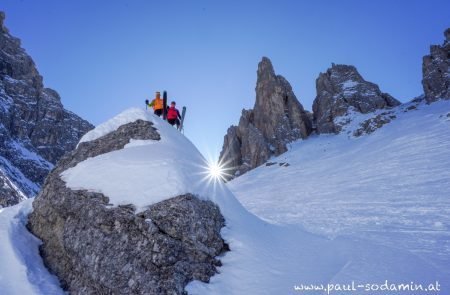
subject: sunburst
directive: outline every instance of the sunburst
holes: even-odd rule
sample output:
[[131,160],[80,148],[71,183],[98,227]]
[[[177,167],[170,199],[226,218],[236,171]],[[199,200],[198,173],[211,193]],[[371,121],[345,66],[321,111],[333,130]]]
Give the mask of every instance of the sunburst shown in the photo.
[[202,167],[204,172],[202,174],[204,175],[203,179],[210,183],[216,184],[219,183],[224,183],[228,181],[233,176],[228,172],[233,171],[234,167],[230,167],[230,162],[224,162],[215,160],[211,155],[207,155],[207,159],[203,167]]

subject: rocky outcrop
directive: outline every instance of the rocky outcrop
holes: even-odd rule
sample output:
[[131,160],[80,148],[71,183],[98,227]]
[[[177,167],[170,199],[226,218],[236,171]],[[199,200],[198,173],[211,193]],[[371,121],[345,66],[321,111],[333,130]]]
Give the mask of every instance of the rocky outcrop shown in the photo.
[[388,94],[380,91],[379,87],[375,84],[364,80],[354,66],[333,64],[325,73],[320,73],[316,81],[316,87],[317,95],[313,103],[314,122],[318,133],[339,133],[342,126],[336,122],[336,118],[346,115],[351,111],[365,114],[380,109],[388,108],[400,105],[400,102]]
[[14,205],[21,201],[26,199],[26,197],[22,192],[18,190],[8,177],[1,170],[0,172],[0,209],[4,207],[6,207]]
[[154,204],[144,211],[137,214],[133,205],[111,206],[107,195],[81,190],[68,189],[59,175],[65,170],[76,165],[85,159],[121,149],[132,139],[149,140],[160,140],[160,135],[149,121],[138,120],[122,126],[117,130],[95,140],[80,143],[76,149],[62,158],[46,179],[43,189],[33,203],[33,211],[29,218],[29,230],[42,240],[41,253],[48,268],[58,276],[64,289],[73,294],[185,294],[184,288],[188,282],[195,279],[208,282],[211,276],[215,274],[221,262],[215,257],[228,249],[219,233],[225,222],[217,205],[210,201],[204,201],[191,194],[182,195]]
[[270,60],[264,57],[258,66],[256,92],[256,101],[253,110],[243,110],[239,125],[230,127],[227,132],[219,161],[226,167],[230,178],[239,175],[264,163],[273,155],[278,155],[286,151],[288,143],[301,138],[305,138],[311,133],[312,123],[309,116],[297,99],[288,81],[280,75],[276,75]]
[[[4,24],[5,15],[0,11],[0,179],[4,179],[5,186],[0,186],[0,206],[11,205],[16,203],[24,197],[31,197],[36,194],[53,165],[68,151],[73,149],[82,135],[92,128],[93,126],[73,113],[64,109],[59,96],[56,91],[43,87],[43,78],[39,74],[33,61],[20,46],[20,40],[10,35]],[[8,195],[8,200],[3,196]]]
[[311,123],[306,112],[295,96],[289,83],[284,77],[275,74],[272,64],[268,58],[263,58],[259,64],[257,74],[256,101],[253,110],[253,124],[259,130],[270,145],[274,147],[275,154],[279,154],[286,151],[286,144],[294,140],[307,137],[311,131]]
[[422,83],[425,95],[425,100],[429,103],[442,99],[446,100],[450,99],[450,27],[444,32],[445,40],[442,46],[438,45],[432,45],[430,48],[430,54],[423,57],[423,62],[422,66],[423,78]]
[[[283,77],[275,75],[273,68],[269,59],[263,58],[258,67],[258,77],[256,91],[256,102],[253,110],[243,110],[240,121],[238,126],[231,126],[225,136],[219,162],[228,170],[228,179],[242,174],[264,163],[273,155],[278,155],[286,151],[286,144],[297,139],[307,137],[313,129],[318,133],[339,133],[344,132],[353,136],[359,136],[373,132],[396,118],[395,107],[402,104],[387,93],[383,93],[376,84],[366,81],[358,72],[354,66],[333,64],[325,73],[320,73],[316,81],[316,88],[317,94],[313,104],[313,113],[305,111],[302,106],[295,97],[289,84]],[[424,99],[429,103],[442,99],[450,99],[450,28],[444,32],[445,40],[443,45],[433,45],[430,49],[430,55],[423,57],[423,77]]]
[[352,135],[356,137],[362,136],[363,135],[372,133],[379,129],[384,125],[389,123],[396,118],[395,112],[383,112],[379,114],[374,114],[374,116],[368,119],[361,122],[356,130],[353,130],[353,131]]

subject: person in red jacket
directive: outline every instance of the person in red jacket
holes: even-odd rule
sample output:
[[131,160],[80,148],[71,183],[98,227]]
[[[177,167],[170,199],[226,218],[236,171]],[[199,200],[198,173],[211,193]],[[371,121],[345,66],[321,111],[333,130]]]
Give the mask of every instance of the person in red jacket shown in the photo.
[[177,129],[179,129],[181,116],[178,110],[175,106],[176,106],[176,102],[174,101],[172,101],[170,107],[168,107],[167,112],[167,119],[168,123],[172,125],[172,127],[175,123],[177,125]]

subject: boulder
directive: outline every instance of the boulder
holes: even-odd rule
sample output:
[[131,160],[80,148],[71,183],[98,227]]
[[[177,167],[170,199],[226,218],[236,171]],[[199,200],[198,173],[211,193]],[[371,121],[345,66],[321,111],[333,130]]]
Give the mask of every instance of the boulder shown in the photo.
[[46,179],[43,189],[33,203],[33,211],[29,218],[28,229],[43,241],[40,251],[46,265],[60,280],[62,287],[71,294],[185,294],[184,288],[191,280],[209,281],[210,277],[216,273],[220,262],[216,257],[228,249],[220,235],[220,230],[226,223],[217,205],[210,201],[202,200],[190,193],[170,198],[152,205],[142,212],[136,212],[133,204],[125,204],[115,207],[110,205],[108,196],[100,193],[83,190],[72,190],[67,188],[60,175],[63,171],[74,166],[90,157],[94,157],[121,149],[132,140],[160,140],[160,135],[149,121],[138,120],[120,127],[116,130],[94,140],[80,143],[76,149],[62,158]]

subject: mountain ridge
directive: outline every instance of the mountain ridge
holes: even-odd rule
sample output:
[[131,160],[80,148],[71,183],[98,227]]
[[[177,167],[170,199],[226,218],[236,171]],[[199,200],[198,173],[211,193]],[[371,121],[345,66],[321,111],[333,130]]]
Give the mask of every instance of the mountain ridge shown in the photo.
[[[267,57],[263,57],[258,66],[255,108],[248,110],[243,109],[238,126],[233,125],[227,130],[218,162],[226,172],[227,180],[235,178],[261,165],[273,156],[277,156],[285,152],[288,144],[299,139],[306,139],[312,134],[337,134],[344,132],[345,126],[351,124],[354,113],[373,114],[364,121],[359,122],[359,128],[351,130],[352,136],[360,136],[371,133],[397,118],[392,110],[404,104],[387,93],[381,91],[377,84],[367,81],[360,75],[355,66],[334,64],[316,79],[316,97],[313,103],[313,113],[306,111],[295,96],[289,83],[281,76],[275,75],[272,64]],[[422,65],[423,75],[422,84],[424,91],[423,95],[411,101],[425,100],[428,104],[442,99],[446,100],[450,99],[450,28],[444,31],[445,39],[443,45],[430,45],[430,55],[424,56]],[[292,120],[296,113],[300,113],[301,125]],[[274,110],[273,106],[282,105]],[[290,106],[286,100],[292,101]]]
[[43,80],[36,67],[33,60],[21,46],[20,40],[10,34],[4,23],[5,14],[0,11],[0,149],[0,206],[8,206],[13,205],[26,198],[35,196],[39,190],[46,176],[60,158],[68,151],[73,149],[83,134],[92,129],[93,125],[63,107],[60,96],[55,90],[44,87]]

